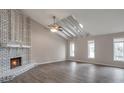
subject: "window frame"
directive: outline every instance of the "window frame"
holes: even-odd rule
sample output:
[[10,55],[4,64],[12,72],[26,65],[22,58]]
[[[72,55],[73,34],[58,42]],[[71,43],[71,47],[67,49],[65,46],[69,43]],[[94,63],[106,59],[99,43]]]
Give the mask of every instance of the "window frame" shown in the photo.
[[[95,44],[95,40],[88,40],[88,58],[91,59],[95,59]],[[91,52],[90,48],[90,44],[93,44],[94,45],[93,48],[94,46],[94,51],[93,55],[94,55],[93,57],[89,56],[91,55],[90,52]]]
[[[116,57],[115,54],[116,54],[115,51],[115,43],[119,43],[123,42],[123,58],[124,56],[124,38],[114,38],[113,41],[113,61],[118,62],[124,62],[124,58],[123,61],[121,58],[120,60],[116,58],[114,57]],[[120,40],[120,41],[119,42],[119,40]]]
[[70,51],[69,56],[71,57],[75,57],[75,43],[74,42],[70,42]]

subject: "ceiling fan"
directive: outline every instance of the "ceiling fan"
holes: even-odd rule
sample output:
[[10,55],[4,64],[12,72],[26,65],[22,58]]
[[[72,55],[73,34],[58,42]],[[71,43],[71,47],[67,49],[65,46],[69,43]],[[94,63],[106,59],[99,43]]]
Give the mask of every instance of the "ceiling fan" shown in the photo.
[[53,16],[53,24],[48,25],[48,27],[49,27],[51,32],[55,32],[62,31],[62,27],[56,23],[56,16]]

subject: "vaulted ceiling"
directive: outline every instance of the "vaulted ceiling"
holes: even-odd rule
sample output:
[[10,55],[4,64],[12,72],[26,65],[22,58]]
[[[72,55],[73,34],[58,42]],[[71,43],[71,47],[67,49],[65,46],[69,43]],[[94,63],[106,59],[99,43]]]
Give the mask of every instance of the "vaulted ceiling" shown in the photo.
[[[124,32],[124,10],[122,9],[119,10],[115,9],[111,10],[111,9],[104,10],[103,8],[103,10],[99,9],[23,9],[22,11],[27,15],[29,16],[36,21],[47,27],[47,26],[53,22],[52,16],[56,16],[57,17],[57,21],[61,20],[62,19],[67,18],[69,16],[74,16],[79,23],[83,25],[83,30],[81,30],[91,34],[92,35],[98,35],[111,33]],[[62,24],[61,22],[60,24]]]

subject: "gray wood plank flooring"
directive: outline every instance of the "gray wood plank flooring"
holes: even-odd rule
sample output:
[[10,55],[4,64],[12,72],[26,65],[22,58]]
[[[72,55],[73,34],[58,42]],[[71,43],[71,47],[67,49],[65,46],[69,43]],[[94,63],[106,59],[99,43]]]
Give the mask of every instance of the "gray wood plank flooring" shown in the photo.
[[113,67],[110,67],[98,65],[84,63],[74,62],[60,62],[56,63],[52,63],[48,64],[40,65],[22,74],[16,77],[12,80],[7,83],[123,83],[124,81],[124,69],[117,68]]

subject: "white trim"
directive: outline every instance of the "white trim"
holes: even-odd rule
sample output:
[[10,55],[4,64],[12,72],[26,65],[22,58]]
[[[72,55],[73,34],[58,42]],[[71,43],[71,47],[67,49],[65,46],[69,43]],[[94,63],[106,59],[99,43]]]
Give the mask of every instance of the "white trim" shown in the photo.
[[45,64],[54,63],[65,61],[65,59],[61,60],[57,60],[53,61],[55,60],[51,61],[47,61],[41,62],[43,61],[39,62],[35,61],[33,63],[37,65]]
[[101,65],[114,67],[120,68],[124,68],[124,66],[119,66],[112,64],[108,64],[102,63],[92,62],[79,60],[70,60],[73,61],[77,61],[82,63],[93,64]]
[[[88,40],[88,59],[95,59],[95,40]],[[93,44],[94,48],[94,54],[93,52],[94,56],[89,55],[91,54],[90,45],[91,44]]]
[[[116,62],[114,61],[123,62],[124,60],[124,59],[119,59],[121,58],[117,59],[115,53],[116,55],[115,50],[115,44],[118,43],[123,43],[124,46],[124,38],[114,38],[113,41],[113,61]],[[124,47],[123,46],[123,48],[124,48]],[[124,57],[124,56],[123,55],[123,57]]]

